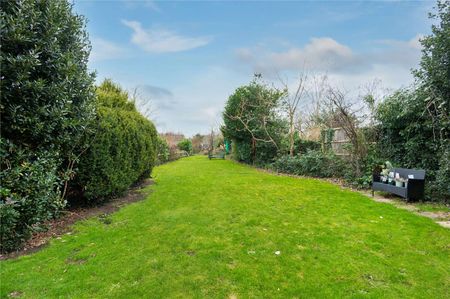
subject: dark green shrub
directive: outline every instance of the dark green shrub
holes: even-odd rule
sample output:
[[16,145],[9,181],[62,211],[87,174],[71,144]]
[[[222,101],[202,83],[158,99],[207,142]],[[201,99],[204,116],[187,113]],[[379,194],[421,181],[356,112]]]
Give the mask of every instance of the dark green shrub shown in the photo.
[[[294,137],[294,156],[298,154],[303,154],[309,151],[310,150],[314,150],[316,151],[321,150],[321,143],[317,141],[314,141],[301,139],[298,132],[295,132]],[[289,149],[290,145],[289,141],[289,137],[287,134],[282,140],[279,150],[279,154],[282,155],[289,153]]]
[[435,175],[435,179],[427,184],[425,189],[427,198],[434,201],[439,201],[443,202],[450,203],[450,144],[444,149],[439,161],[439,167]]
[[33,227],[43,222],[56,216],[59,210],[64,207],[65,201],[61,198],[59,189],[60,183],[60,179],[56,174],[60,159],[51,152],[35,152],[31,153],[27,150],[23,150],[14,145],[1,137],[2,144],[0,154],[4,167],[0,173],[0,179],[1,183],[0,192],[2,199],[0,203],[0,215],[1,219],[0,234],[1,239],[0,248],[2,252],[17,249],[30,236]]
[[90,200],[100,200],[119,195],[137,181],[150,175],[152,169],[155,164],[157,145],[157,133],[154,125],[137,111],[133,103],[128,100],[128,94],[107,79],[97,90],[98,98],[98,112],[95,132],[90,138],[91,145],[84,155],[82,155],[78,166],[78,172],[76,178],[76,183],[86,198]]
[[88,73],[87,64],[90,48],[83,17],[73,14],[71,4],[64,0],[42,1],[28,0],[24,1],[2,1],[0,6],[1,24],[1,102],[0,109],[2,124],[2,137],[19,146],[35,149],[56,150],[62,159],[70,159],[73,154],[73,146],[78,144],[84,133],[86,126],[94,116],[94,76]]
[[293,157],[286,155],[279,158],[273,163],[272,167],[276,170],[280,172],[298,175],[302,175],[316,177],[343,177],[347,172],[345,164],[345,161],[331,153],[323,153],[320,151],[309,150],[303,155]]
[[426,182],[425,191],[426,199],[444,201],[449,201],[449,170],[450,116],[450,7],[450,3],[446,1],[437,1],[436,12],[429,14],[433,22],[431,29],[431,34],[421,39],[422,55],[419,68],[413,72],[416,78],[416,83],[413,88],[397,91],[386,99],[377,109],[376,116],[379,123],[379,138],[378,145],[380,156],[391,161],[396,165],[407,168],[418,168],[426,170]]
[[261,165],[273,162],[273,159],[276,157],[283,133],[287,131],[285,122],[279,118],[278,111],[279,102],[284,93],[276,89],[265,84],[256,77],[250,84],[237,88],[233,94],[228,98],[223,115],[224,125],[221,130],[225,139],[233,140],[234,158],[245,163]]
[[272,164],[272,168],[279,172],[284,173],[297,175],[301,175],[302,169],[301,161],[299,157],[297,156],[292,157],[289,155],[285,155],[280,157]]
[[168,162],[170,159],[170,149],[168,144],[166,140],[165,139],[158,136],[157,139],[157,151],[156,164],[159,165]]
[[177,145],[178,149],[185,152],[188,155],[192,154],[192,144],[191,140],[187,139],[182,139]]
[[0,146],[2,158],[0,165],[1,189],[0,212],[1,251],[8,251],[17,248],[30,234],[30,230],[46,220],[55,216],[65,203],[60,192],[65,181],[73,175],[73,163],[84,149],[82,138],[95,114],[94,103],[94,76],[86,70],[90,47],[85,28],[85,19],[73,13],[71,4],[64,0],[44,1],[24,0],[26,1],[1,1],[0,9],[1,23],[0,30],[1,98],[0,111],[2,140]]
[[294,142],[295,149],[295,153],[298,153],[302,154],[306,153],[311,150],[315,151],[319,151],[321,148],[321,143],[316,141],[307,140],[299,139],[301,138],[296,138]]

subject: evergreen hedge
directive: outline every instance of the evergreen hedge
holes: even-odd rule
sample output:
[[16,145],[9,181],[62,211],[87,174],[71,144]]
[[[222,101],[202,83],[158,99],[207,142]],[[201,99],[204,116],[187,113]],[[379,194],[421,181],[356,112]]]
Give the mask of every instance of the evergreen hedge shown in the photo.
[[94,98],[94,77],[87,69],[90,46],[85,27],[85,18],[72,12],[72,4],[64,0],[41,1],[33,0],[22,1],[1,1],[0,10],[1,23],[0,28],[1,101],[0,105],[1,135],[0,150],[1,154],[0,169],[0,248],[2,252],[16,249],[35,230],[45,221],[56,216],[65,205],[63,193],[64,183],[72,177],[74,163],[83,148],[83,137],[95,115]]
[[98,112],[96,126],[93,134],[89,136],[90,146],[80,159],[77,174],[75,181],[85,197],[90,200],[100,200],[120,195],[132,185],[141,179],[149,176],[155,163],[157,148],[157,133],[153,123],[141,115],[136,109],[134,103],[128,100],[128,94],[109,80],[105,80],[97,89],[97,108]]

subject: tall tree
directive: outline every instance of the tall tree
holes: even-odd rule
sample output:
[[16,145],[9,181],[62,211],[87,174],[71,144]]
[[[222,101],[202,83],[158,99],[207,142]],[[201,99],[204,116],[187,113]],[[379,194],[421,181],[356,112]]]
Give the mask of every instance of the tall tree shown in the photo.
[[305,73],[301,73],[298,78],[296,86],[294,92],[289,92],[289,86],[285,81],[281,80],[283,85],[284,85],[285,95],[282,99],[282,106],[286,113],[288,118],[289,130],[289,152],[290,156],[294,157],[294,138],[296,131],[295,125],[297,121],[298,116],[298,111],[299,105],[304,96],[306,92],[306,86],[307,76]]
[[447,142],[450,136],[450,44],[450,1],[438,1],[436,7],[436,13],[429,13],[429,18],[437,22],[432,25],[432,34],[428,35],[421,39],[422,53],[420,68],[413,72],[416,77],[421,90],[426,95],[425,102],[426,103],[424,113],[428,114],[432,120],[433,127],[434,139],[438,139],[442,145]]
[[258,160],[269,160],[275,156],[279,147],[280,131],[281,125],[277,113],[279,103],[284,93],[277,89],[269,87],[263,83],[257,77],[248,85],[239,87],[229,98],[226,104],[223,115],[224,123],[222,130],[224,137],[232,139],[240,154],[239,159],[249,163],[257,161],[257,155],[260,154]]

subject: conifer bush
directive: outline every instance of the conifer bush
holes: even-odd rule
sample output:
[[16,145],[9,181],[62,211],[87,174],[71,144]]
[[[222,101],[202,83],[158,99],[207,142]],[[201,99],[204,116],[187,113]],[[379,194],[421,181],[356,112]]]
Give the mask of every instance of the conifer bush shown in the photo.
[[152,122],[147,119],[138,112],[133,102],[128,99],[128,94],[110,80],[106,80],[97,88],[97,119],[93,134],[88,137],[90,145],[86,152],[81,156],[75,181],[84,196],[90,200],[101,200],[120,195],[133,184],[141,179],[149,176],[155,163],[158,143],[156,130]]

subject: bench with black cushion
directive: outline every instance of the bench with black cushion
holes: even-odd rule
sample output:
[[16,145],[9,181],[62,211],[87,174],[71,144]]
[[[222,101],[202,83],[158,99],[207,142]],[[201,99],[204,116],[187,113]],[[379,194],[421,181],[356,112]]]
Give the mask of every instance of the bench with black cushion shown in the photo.
[[208,153],[208,157],[210,160],[215,158],[218,159],[225,159],[225,151],[220,151],[214,154],[212,153],[214,152],[210,151]]
[[373,175],[372,188],[372,196],[374,191],[383,191],[395,194],[406,199],[408,201],[414,201],[423,199],[424,195],[425,175],[425,170],[419,170],[400,168],[393,168],[391,172],[394,172],[394,179],[398,173],[400,177],[408,180],[406,187],[398,187],[394,185],[388,183],[384,183],[380,181],[380,175]]

